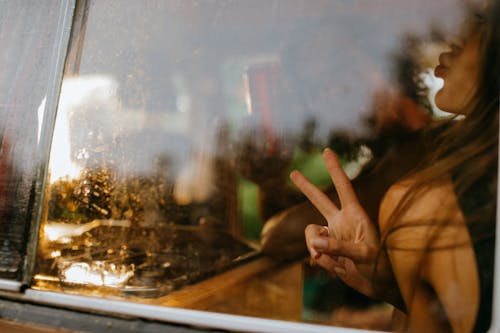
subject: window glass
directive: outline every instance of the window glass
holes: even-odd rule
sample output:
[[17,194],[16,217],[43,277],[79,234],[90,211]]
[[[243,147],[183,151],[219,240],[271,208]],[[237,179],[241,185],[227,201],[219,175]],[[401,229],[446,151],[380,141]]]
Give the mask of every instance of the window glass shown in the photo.
[[387,330],[394,305],[366,297],[318,267],[309,265],[304,238],[305,225],[322,219],[288,179],[290,171],[298,168],[321,189],[331,193],[331,180],[320,154],[325,147],[335,149],[370,218],[376,222],[383,194],[422,160],[427,146],[418,138],[421,129],[449,115],[439,110],[433,100],[443,81],[433,74],[439,55],[445,48],[444,37],[459,30],[465,13],[458,1],[343,1],[339,0],[165,1],[79,1],[78,23],[73,28],[53,136],[34,287],[38,289],[125,299],[129,301],[252,316]]
[[50,117],[45,106],[53,103],[54,96],[49,95],[54,88],[54,74],[61,42],[58,27],[62,27],[62,19],[68,4],[54,1],[0,1],[0,43],[2,51],[0,57],[0,241],[0,278],[20,278],[22,265],[26,251],[29,224],[32,214],[34,185],[38,180],[37,169],[43,162],[43,157],[48,155],[48,146],[43,139],[44,132],[50,134]]

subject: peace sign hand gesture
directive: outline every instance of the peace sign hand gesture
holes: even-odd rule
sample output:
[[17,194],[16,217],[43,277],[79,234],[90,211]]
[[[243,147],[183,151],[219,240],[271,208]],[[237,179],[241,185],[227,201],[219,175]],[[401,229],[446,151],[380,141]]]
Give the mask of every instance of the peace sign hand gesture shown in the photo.
[[332,274],[340,277],[346,284],[370,297],[376,297],[375,289],[372,283],[372,276],[374,269],[380,241],[376,228],[360,204],[349,179],[343,170],[335,154],[329,149],[325,149],[323,157],[340,200],[340,207],[336,206],[324,193],[311,183],[299,171],[295,170],[290,174],[290,178],[327,220],[328,226],[321,226],[314,224],[308,225],[305,232],[307,247],[313,260]]

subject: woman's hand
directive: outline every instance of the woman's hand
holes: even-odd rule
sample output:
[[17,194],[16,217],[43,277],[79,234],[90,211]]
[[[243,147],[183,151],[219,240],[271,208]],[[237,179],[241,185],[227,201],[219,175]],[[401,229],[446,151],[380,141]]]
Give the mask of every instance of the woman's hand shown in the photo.
[[[340,200],[340,207],[336,206],[324,193],[311,183],[298,171],[293,171],[290,176],[292,180],[296,185],[319,211],[327,221],[328,227],[312,224],[306,227],[305,233],[307,246],[313,260],[332,274],[341,278],[346,284],[370,297],[378,298],[382,296],[377,293],[372,279],[379,251],[379,238],[376,228],[360,204],[348,178],[334,153],[329,149],[325,149],[323,157]],[[377,274],[381,274],[382,280],[388,278],[392,281],[392,273],[386,257],[383,255],[377,268]]]
[[[367,296],[374,298],[379,298],[373,285],[372,284],[371,275],[373,271],[372,267],[365,257],[362,261],[367,263],[357,262],[349,258],[346,253],[350,251],[350,248],[358,246],[361,248],[365,246],[360,243],[356,244],[345,241],[341,241],[329,236],[329,228],[325,226],[320,226],[315,224],[311,224],[306,227],[305,232],[307,247],[311,255],[311,262],[320,266],[326,270],[333,276],[337,276],[343,280],[346,284]],[[353,249],[359,252],[365,250]]]

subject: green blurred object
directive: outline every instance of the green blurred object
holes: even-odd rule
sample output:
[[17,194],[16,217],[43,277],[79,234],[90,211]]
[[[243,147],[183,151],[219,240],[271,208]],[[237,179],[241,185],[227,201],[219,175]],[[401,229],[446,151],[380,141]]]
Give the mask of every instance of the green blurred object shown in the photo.
[[[248,239],[259,240],[263,222],[259,215],[258,198],[258,186],[252,182],[243,177],[239,177],[238,182],[238,203],[239,215],[241,218],[243,236]],[[323,188],[331,184],[331,180],[323,160],[321,150],[315,150],[308,153],[296,147],[294,154],[294,158],[289,170],[298,169],[313,183],[318,187]],[[294,185],[289,181],[290,187]],[[345,162],[341,159],[341,163]]]
[[[290,171],[296,169],[300,171],[314,184],[320,188],[331,184],[331,180],[327,169],[324,163],[322,156],[322,151],[318,150],[314,150],[308,153],[299,148],[296,148],[293,162],[290,168]],[[343,162],[341,159],[341,163]]]
[[262,221],[259,215],[258,202],[258,186],[252,182],[247,180],[243,177],[239,177],[238,182],[238,206],[242,223],[242,233],[245,238],[249,239],[258,240],[260,237],[262,226]]

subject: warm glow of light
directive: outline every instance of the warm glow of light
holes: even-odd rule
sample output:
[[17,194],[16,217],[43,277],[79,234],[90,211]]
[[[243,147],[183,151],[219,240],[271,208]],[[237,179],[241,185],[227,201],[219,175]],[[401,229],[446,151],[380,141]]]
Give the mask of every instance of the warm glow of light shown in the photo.
[[122,266],[117,266],[113,264],[106,264],[97,261],[90,265],[87,263],[78,262],[70,264],[67,268],[63,269],[61,274],[64,282],[72,283],[85,284],[97,286],[118,287],[124,286],[129,279],[134,275],[133,268]]
[[57,242],[65,244],[71,242],[71,235],[75,233],[74,230],[78,228],[78,225],[61,223],[52,223],[48,222],[43,225],[44,231],[44,235],[47,240],[51,242],[57,241]]
[[48,221],[43,225],[45,238],[50,242],[67,243],[71,242],[71,238],[78,236],[97,227],[102,226],[127,227],[130,227],[132,221],[127,220],[101,219],[97,219],[90,222],[83,224],[75,224],[60,222],[56,222]]
[[116,85],[115,81],[109,76],[81,76],[73,78],[65,78],[62,85],[52,143],[50,161],[49,163],[51,183],[65,177],[76,178],[81,169],[71,158],[70,114],[88,105],[112,99],[115,95]]

